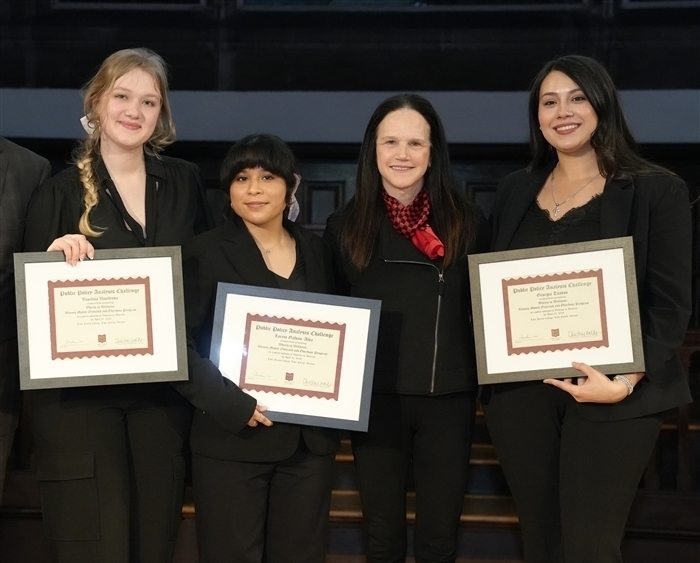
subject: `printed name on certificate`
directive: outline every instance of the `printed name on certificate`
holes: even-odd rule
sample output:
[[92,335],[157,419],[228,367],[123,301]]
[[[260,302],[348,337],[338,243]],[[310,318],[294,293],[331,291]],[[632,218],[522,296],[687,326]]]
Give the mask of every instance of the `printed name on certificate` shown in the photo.
[[153,355],[153,348],[150,279],[146,277],[101,279],[73,281],[48,281],[50,326],[52,359],[140,355]]
[[240,387],[245,390],[251,390],[338,400],[346,324],[290,318],[248,313],[246,319],[244,354],[241,366]]

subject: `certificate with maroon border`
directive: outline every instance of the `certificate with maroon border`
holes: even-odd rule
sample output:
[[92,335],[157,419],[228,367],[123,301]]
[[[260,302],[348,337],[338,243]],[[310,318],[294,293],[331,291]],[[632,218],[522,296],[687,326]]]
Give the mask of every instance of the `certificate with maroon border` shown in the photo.
[[32,389],[187,380],[187,371],[180,247],[158,247],[131,249],[96,250],[94,260],[87,260],[72,267],[66,263],[61,252],[15,253],[15,282],[17,301],[21,389]]
[[266,416],[275,421],[363,431],[367,429],[380,309],[380,301],[224,283],[218,283],[210,357],[224,375],[268,408]]
[[587,242],[469,256],[469,264],[479,384],[571,377],[581,374],[570,366],[573,361],[584,362],[607,374],[627,373],[644,371],[644,364],[632,241],[631,236]]

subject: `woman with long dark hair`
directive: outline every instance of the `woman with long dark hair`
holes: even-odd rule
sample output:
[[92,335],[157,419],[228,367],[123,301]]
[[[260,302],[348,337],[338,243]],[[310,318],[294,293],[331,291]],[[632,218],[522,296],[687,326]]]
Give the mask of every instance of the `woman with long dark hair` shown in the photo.
[[360,153],[355,196],[329,219],[324,235],[334,250],[336,278],[342,291],[348,295],[382,300],[382,304],[368,433],[352,433],[352,442],[362,506],[367,562],[404,562],[406,554],[406,491],[409,466],[413,469],[416,497],[414,552],[417,561],[455,561],[456,533],[464,499],[475,405],[476,383],[466,254],[488,246],[488,229],[482,215],[456,191],[451,173],[447,142],[439,116],[427,99],[413,93],[390,97],[376,108],[367,126]]
[[529,167],[507,176],[499,186],[493,213],[493,249],[499,251],[627,236],[633,239],[646,372],[608,376],[585,364],[573,362],[582,375],[572,380],[547,379],[543,382],[505,383],[488,387],[482,396],[489,430],[516,503],[528,563],[621,563],[620,546],[629,510],[647,461],[658,436],[665,410],[692,401],[677,351],[683,341],[691,311],[691,226],[687,186],[674,174],[639,157],[632,136],[626,124],[614,84],[603,66],[591,58],[571,55],[547,63],[532,83],[529,105],[530,135],[533,158]]
[[[41,483],[44,529],[56,561],[70,563],[164,563],[171,562],[181,514],[192,407],[167,382],[43,390],[35,392],[35,429],[39,479]],[[176,138],[170,110],[166,66],[161,57],[148,49],[125,49],[108,56],[84,90],[85,125],[89,133],[76,151],[75,164],[42,184],[33,195],[27,212],[24,251],[61,251],[72,266],[94,255],[94,249],[131,248],[180,245],[190,237],[212,226],[198,167],[191,163],[158,154]]]

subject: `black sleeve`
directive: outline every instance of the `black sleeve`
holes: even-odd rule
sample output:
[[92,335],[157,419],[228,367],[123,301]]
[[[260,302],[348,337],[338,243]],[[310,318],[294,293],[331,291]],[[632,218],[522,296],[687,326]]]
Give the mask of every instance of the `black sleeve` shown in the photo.
[[475,206],[476,230],[475,240],[470,254],[475,254],[489,252],[491,245],[491,238],[492,232],[490,223],[486,218],[482,210],[477,206]]
[[71,190],[67,190],[63,180],[53,177],[42,183],[33,193],[28,205],[25,224],[25,229],[22,248],[24,252],[38,252],[45,251],[55,239],[67,234],[78,233],[77,217],[80,211],[80,199],[73,198]]
[[335,284],[336,292],[341,295],[350,295],[350,286],[343,265],[344,261],[339,239],[340,235],[340,230],[341,218],[338,214],[334,214],[329,217],[323,234],[323,238],[329,246],[331,253],[332,274]]
[[211,230],[214,226],[214,222],[206,195],[206,191],[200,168],[196,165],[192,163],[192,174],[191,185],[194,186],[196,202],[196,213],[194,227],[193,229],[195,234],[200,234]]
[[199,342],[203,333],[210,342],[212,310],[214,305],[217,283],[208,266],[206,257],[200,246],[198,236],[183,245],[183,275],[185,298],[185,312],[187,327],[187,345],[189,382],[172,382],[173,387],[197,408],[212,416],[220,426],[233,433],[238,433],[245,427],[253,414],[257,403],[256,399],[246,393],[231,381],[223,376],[217,366],[208,358],[201,355],[200,351],[203,347]]
[[676,355],[683,342],[692,310],[691,273],[692,226],[691,209],[687,187],[680,179],[669,176],[663,185],[658,186],[657,195],[649,212],[649,227],[646,269],[644,287],[640,288],[640,311],[646,374],[653,381],[656,372],[662,372],[665,364]]

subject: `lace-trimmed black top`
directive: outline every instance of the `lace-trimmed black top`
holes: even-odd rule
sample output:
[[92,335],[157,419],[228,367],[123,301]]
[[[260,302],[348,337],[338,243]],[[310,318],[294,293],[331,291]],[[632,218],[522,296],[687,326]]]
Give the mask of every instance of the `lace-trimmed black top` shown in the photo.
[[541,208],[536,200],[531,204],[513,237],[509,249],[520,249],[597,240],[600,236],[601,194],[597,194],[582,206],[569,210],[557,221],[552,221],[548,211]]

